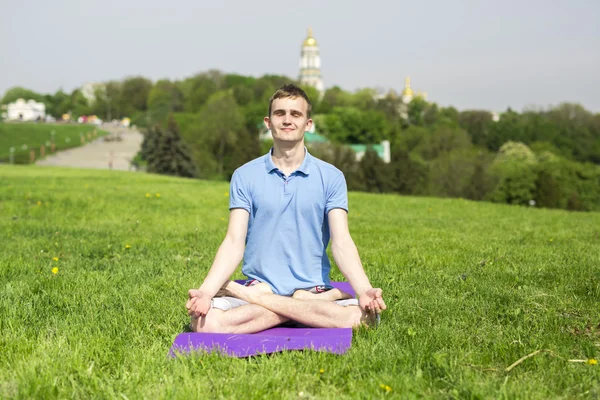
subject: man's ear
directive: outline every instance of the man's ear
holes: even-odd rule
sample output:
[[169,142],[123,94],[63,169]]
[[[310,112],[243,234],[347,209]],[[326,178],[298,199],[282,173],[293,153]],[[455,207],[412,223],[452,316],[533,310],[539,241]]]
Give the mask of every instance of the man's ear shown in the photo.
[[263,119],[266,128],[270,130],[271,129],[271,125],[269,117],[264,117],[264,121]]
[[310,117],[307,121],[306,128],[305,127],[305,132],[306,132],[310,131],[313,125],[313,121]]

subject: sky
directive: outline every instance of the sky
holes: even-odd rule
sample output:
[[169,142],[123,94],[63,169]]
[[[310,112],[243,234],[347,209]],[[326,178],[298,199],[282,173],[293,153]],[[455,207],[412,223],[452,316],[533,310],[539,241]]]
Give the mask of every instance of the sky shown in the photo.
[[60,88],[68,92],[87,82],[99,82],[140,75],[153,79],[182,79],[210,69],[253,76],[276,74],[297,78],[301,45],[310,26],[320,47],[325,87],[339,86],[350,91],[366,87],[402,90],[405,76],[411,76],[413,89],[427,91],[430,101],[460,109],[516,110],[545,108],[564,102],[576,102],[594,112],[600,112],[600,1],[502,0],[405,1],[401,0],[342,1],[202,0],[92,0],[20,1],[0,0],[0,95],[12,86],[22,86],[41,93],[53,93]]

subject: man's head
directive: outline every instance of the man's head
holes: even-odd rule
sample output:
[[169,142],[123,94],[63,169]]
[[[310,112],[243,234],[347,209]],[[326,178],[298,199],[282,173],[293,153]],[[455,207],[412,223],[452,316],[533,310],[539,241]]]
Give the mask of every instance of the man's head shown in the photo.
[[275,141],[288,142],[298,142],[303,140],[305,130],[306,131],[311,129],[313,121],[310,119],[311,105],[309,98],[303,90],[297,86],[292,84],[287,84],[278,89],[271,98],[269,104],[269,114],[264,120],[266,126],[270,130]]
[[273,104],[274,100],[279,99],[290,98],[294,99],[297,98],[301,98],[305,100],[307,105],[306,114],[307,118],[311,118],[312,105],[306,93],[299,87],[293,84],[285,84],[278,89],[273,95],[270,99],[269,104],[269,109],[268,116],[270,117],[273,110]]

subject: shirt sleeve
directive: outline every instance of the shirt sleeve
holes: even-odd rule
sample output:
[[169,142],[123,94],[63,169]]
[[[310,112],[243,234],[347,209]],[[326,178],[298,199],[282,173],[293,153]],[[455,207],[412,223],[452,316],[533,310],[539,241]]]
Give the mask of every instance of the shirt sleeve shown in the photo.
[[251,205],[250,196],[248,192],[247,188],[242,179],[239,173],[235,171],[232,177],[230,184],[229,207],[230,210],[238,208],[244,209],[250,213],[251,213]]
[[348,213],[348,206],[347,187],[345,178],[343,173],[339,173],[339,175],[334,178],[330,184],[327,193],[326,205],[325,210],[325,214],[327,214],[333,209],[338,208],[343,209]]

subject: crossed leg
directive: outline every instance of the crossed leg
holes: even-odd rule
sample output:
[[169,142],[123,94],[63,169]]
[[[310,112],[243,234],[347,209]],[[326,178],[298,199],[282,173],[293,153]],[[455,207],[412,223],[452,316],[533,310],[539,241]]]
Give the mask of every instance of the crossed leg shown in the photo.
[[217,333],[253,333],[262,331],[273,327],[288,321],[288,319],[255,304],[247,304],[227,311],[223,311],[215,308],[211,308],[206,316],[199,318],[191,317],[191,327],[194,332]]
[[261,283],[248,287],[239,284],[233,281],[229,281],[222,287],[222,292],[261,307],[279,316],[299,322],[305,325],[317,328],[351,328],[362,324],[373,325],[377,315],[367,313],[358,306],[341,306],[331,301],[323,300],[314,297],[304,300],[273,294],[268,284]]
[[191,327],[196,332],[219,333],[255,333],[281,324],[291,320],[316,328],[352,328],[363,324],[368,325],[375,325],[376,315],[368,313],[357,306],[341,306],[330,300],[324,300],[325,296],[308,293],[300,298],[287,297],[273,294],[268,284],[261,283],[248,287],[239,284],[233,281],[227,281],[219,292],[219,295],[232,296],[250,303],[227,311],[211,308],[205,317],[192,319]]

